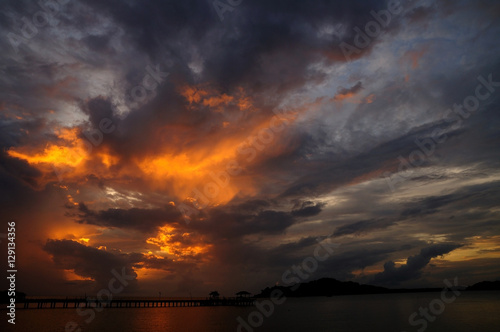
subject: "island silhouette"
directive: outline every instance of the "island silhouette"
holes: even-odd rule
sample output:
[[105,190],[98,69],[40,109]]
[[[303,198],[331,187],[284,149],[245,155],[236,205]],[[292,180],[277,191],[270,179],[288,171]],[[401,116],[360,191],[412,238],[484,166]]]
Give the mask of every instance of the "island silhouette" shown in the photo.
[[[271,293],[275,290],[280,290],[284,296],[291,297],[306,297],[351,295],[374,294],[409,293],[432,292],[442,291],[442,288],[389,288],[365,284],[361,284],[351,281],[342,281],[332,278],[323,278],[305,283],[300,283],[288,286],[273,286],[262,289],[260,293],[252,296],[248,291],[241,291],[235,294],[237,299],[246,299],[271,297]],[[494,281],[482,281],[467,287],[465,286],[455,287],[461,291],[500,291],[500,280]],[[4,304],[9,303],[11,296],[8,295],[8,290],[0,291],[0,303]],[[22,292],[16,291],[15,300],[19,303],[24,303],[27,299],[28,295]],[[209,300],[219,300],[220,296],[219,291],[212,291],[209,295]]]
[[[258,298],[269,297],[274,290],[280,290],[284,296],[291,297],[335,296],[344,295],[379,294],[404,293],[433,292],[442,291],[443,288],[389,288],[365,284],[361,284],[351,281],[341,281],[331,278],[324,278],[312,281],[288,286],[278,286],[267,287],[254,297]],[[500,281],[483,281],[468,287],[456,287],[462,291],[471,291],[482,290],[489,291],[500,290]]]

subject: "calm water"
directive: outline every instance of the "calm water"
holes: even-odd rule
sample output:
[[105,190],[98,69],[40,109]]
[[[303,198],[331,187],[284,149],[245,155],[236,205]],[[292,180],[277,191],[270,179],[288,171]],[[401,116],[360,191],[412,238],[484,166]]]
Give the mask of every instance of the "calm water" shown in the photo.
[[[273,312],[269,317],[264,319],[262,326],[256,328],[249,326],[254,331],[299,331],[303,332],[314,331],[342,332],[365,331],[377,332],[406,331],[415,331],[423,325],[411,326],[408,321],[410,315],[421,307],[429,307],[429,303],[434,299],[439,298],[440,293],[365,295],[321,298],[287,299],[285,303],[275,307]],[[0,323],[0,331],[31,331],[44,332],[65,331],[66,322],[73,321],[79,324],[82,331],[88,332],[117,331],[236,331],[238,326],[237,317],[242,317],[246,322],[250,313],[257,309],[253,307],[238,308],[234,307],[180,307],[178,308],[149,308],[105,309],[101,312],[96,312],[95,318],[89,323],[84,322],[89,316],[80,317],[74,309],[18,310],[16,314],[16,325],[6,324],[6,310],[0,311],[3,317]],[[463,292],[454,302],[446,305],[443,313],[437,316],[433,322],[429,322],[425,331],[438,331],[469,332],[473,331],[490,332],[500,332],[500,292]],[[252,331],[242,327],[241,331]]]

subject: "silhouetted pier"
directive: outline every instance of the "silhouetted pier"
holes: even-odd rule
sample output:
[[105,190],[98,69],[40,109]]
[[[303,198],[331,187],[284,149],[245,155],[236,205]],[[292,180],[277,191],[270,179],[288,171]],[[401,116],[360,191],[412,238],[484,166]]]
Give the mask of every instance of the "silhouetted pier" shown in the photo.
[[190,307],[213,306],[253,306],[255,301],[253,298],[222,298],[220,299],[184,299],[180,300],[168,299],[160,299],[156,300],[152,299],[112,299],[111,301],[92,299],[26,299],[22,302],[18,302],[19,305],[24,304],[23,308],[28,309],[73,308],[146,308],[169,307]]

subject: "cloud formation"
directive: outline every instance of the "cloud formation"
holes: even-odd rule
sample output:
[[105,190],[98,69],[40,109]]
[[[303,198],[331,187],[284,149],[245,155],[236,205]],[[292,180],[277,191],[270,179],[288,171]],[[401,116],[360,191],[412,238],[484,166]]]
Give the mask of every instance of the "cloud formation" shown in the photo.
[[423,268],[428,265],[431,259],[448,253],[462,246],[458,244],[442,243],[423,248],[418,255],[408,256],[406,263],[398,267],[397,268],[393,261],[384,262],[384,271],[375,275],[373,278],[373,282],[380,284],[386,284],[397,285],[404,281],[418,278],[421,276]]
[[34,1],[5,0],[0,6],[0,71],[0,197],[2,218],[29,225],[20,239],[19,259],[26,262],[26,276],[18,286],[31,295],[50,293],[71,294],[73,288],[107,282],[111,265],[136,275],[130,294],[156,294],[157,289],[170,289],[175,296],[218,289],[229,294],[243,287],[255,291],[279,281],[284,270],[310,256],[318,242],[332,236],[342,246],[317,269],[317,276],[412,287],[441,285],[442,278],[458,275],[465,284],[499,277],[499,170],[500,80],[498,6],[494,0],[439,2],[414,1],[402,3],[402,9],[369,43],[347,59],[341,43],[353,44],[376,14],[387,10],[387,1],[245,1],[221,19],[209,1],[118,2],[109,0],[68,1],[52,14],[55,19],[35,27],[33,17],[42,8]]

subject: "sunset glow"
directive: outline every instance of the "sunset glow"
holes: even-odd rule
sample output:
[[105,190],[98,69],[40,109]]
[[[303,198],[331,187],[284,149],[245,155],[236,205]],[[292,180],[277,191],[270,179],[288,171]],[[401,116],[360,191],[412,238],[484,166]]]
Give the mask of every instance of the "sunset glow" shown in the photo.
[[[210,297],[215,290],[224,298],[259,294],[275,284],[284,287],[327,279],[393,289],[443,288],[443,280],[460,280],[460,288],[500,278],[500,136],[499,5],[493,1],[275,1],[200,1],[108,1],[4,0],[1,5],[0,172],[2,221],[15,223],[17,290],[30,296],[95,297],[100,290],[121,289],[112,297]],[[0,246],[7,243],[8,226],[0,230]],[[81,324],[87,318],[79,317],[81,331],[105,329]],[[108,287],[117,273],[128,282]]]

